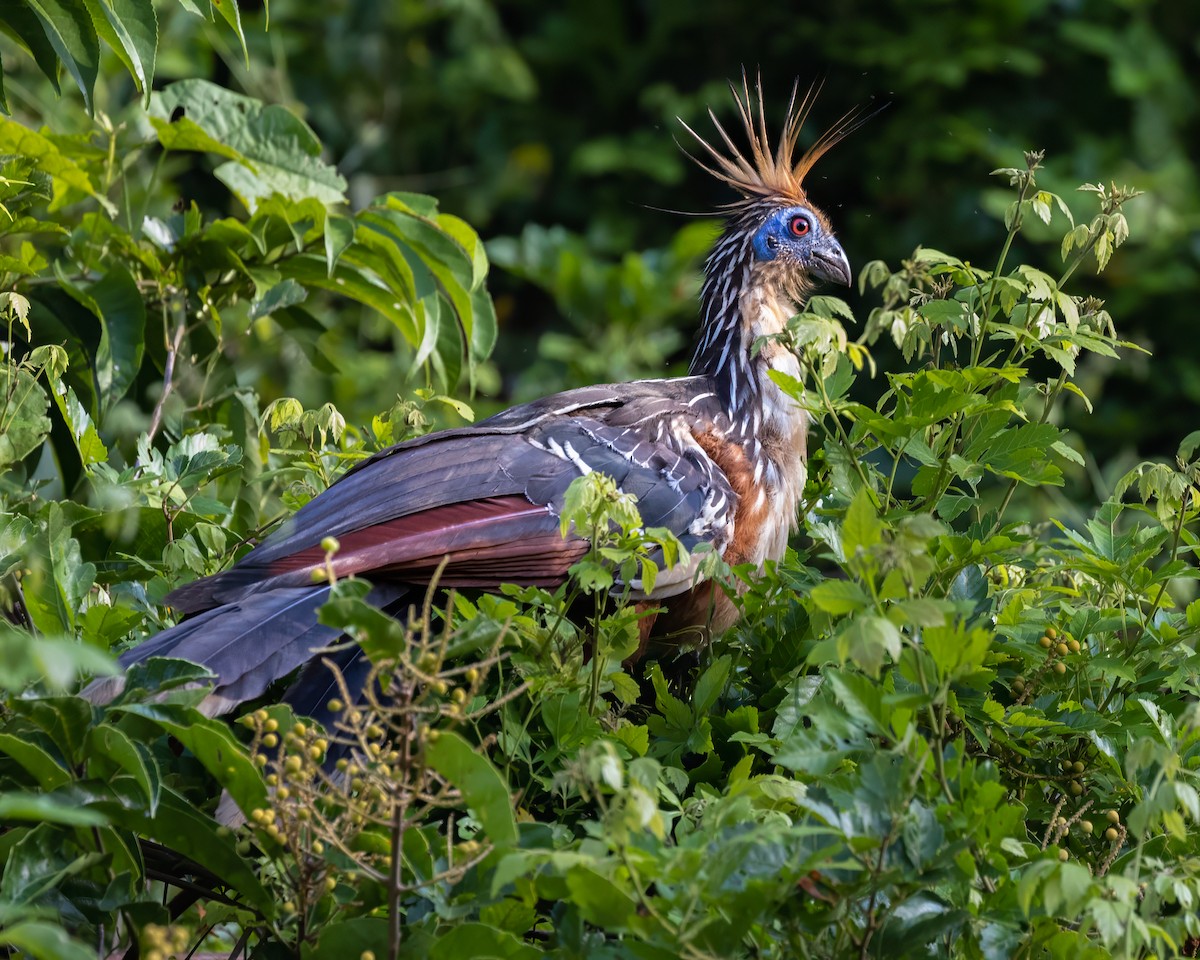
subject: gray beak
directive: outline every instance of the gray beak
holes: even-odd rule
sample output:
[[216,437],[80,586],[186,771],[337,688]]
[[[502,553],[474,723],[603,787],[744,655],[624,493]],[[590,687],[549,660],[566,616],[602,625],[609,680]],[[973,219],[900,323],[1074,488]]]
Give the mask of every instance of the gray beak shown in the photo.
[[825,236],[820,238],[811,250],[809,272],[815,276],[831,282],[847,286],[851,284],[852,275],[848,259],[841,245],[831,236]]

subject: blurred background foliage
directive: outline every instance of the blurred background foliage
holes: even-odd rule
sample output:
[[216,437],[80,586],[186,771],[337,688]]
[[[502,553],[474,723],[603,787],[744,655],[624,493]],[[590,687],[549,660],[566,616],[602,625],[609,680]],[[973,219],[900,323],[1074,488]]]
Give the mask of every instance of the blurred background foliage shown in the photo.
[[[729,199],[725,189],[689,164],[676,145],[678,116],[706,130],[705,108],[728,111],[725,80],[757,68],[778,116],[793,80],[825,79],[812,133],[855,105],[887,108],[820,164],[810,184],[811,196],[829,213],[855,265],[879,258],[895,265],[920,244],[986,258],[1002,234],[1003,183],[981,197],[976,185],[989,169],[1018,163],[1022,149],[1046,149],[1045,189],[1063,192],[1081,182],[1110,178],[1147,191],[1128,211],[1132,235],[1098,283],[1125,335],[1153,351],[1153,359],[1090,360],[1080,382],[1096,404],[1097,417],[1070,403],[1061,414],[1087,445],[1089,468],[1072,479],[1106,496],[1110,478],[1136,458],[1168,453],[1196,423],[1200,370],[1193,306],[1200,281],[1200,200],[1191,147],[1200,140],[1196,86],[1200,6],[1127,0],[994,0],[963,6],[932,0],[840,3],[811,13],[789,5],[693,3],[371,0],[276,0],[266,9],[242,3],[249,63],[229,27],[163,4],[155,88],[182,77],[203,77],[293,109],[313,127],[358,205],[390,189],[431,193],[488,239],[500,335],[492,366],[480,371],[477,407],[488,409],[574,384],[678,372],[686,367],[700,266],[715,224],[663,211],[708,212]],[[356,424],[393,404],[404,345],[380,319],[357,310],[319,335],[298,339],[283,362],[254,370],[263,399],[290,394],[313,406],[330,399]],[[87,133],[77,90],[58,101],[31,61],[0,36],[9,105],[20,122]],[[172,153],[170,175],[146,179],[148,211],[194,200],[209,215],[228,213],[238,202],[211,177],[212,159]],[[95,108],[118,124],[139,107],[132,79],[105,49]],[[1046,230],[1047,245],[1014,254],[1057,273],[1058,253]],[[871,307],[851,300],[861,318]]]

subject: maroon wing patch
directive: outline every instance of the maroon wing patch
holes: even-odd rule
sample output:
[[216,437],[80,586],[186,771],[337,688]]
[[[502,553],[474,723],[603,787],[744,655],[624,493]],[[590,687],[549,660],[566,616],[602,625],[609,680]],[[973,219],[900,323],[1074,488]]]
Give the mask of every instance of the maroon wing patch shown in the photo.
[[[428,581],[444,558],[447,562],[439,582],[447,586],[494,586],[506,582],[524,585],[554,586],[562,582],[569,567],[589,549],[587,541],[579,537],[562,538],[558,520],[546,506],[536,505],[520,496],[501,496],[448,504],[360,529],[341,536],[332,564],[336,576],[386,574],[388,579],[419,583]],[[264,570],[264,579],[283,575],[311,583],[312,571],[324,566],[325,554],[318,545],[273,561]]]

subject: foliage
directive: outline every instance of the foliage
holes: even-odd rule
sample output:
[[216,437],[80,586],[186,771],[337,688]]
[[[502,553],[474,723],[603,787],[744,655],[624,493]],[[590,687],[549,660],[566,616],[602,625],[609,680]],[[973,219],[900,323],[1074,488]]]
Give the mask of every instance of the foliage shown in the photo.
[[[1200,434],[1186,436],[1173,460],[1136,465],[1078,522],[1027,523],[1032,493],[1061,487],[1088,452],[1063,424],[1064,398],[1089,411],[1095,360],[1134,354],[1082,267],[1119,270],[1139,204],[1131,190],[1092,183],[1070,204],[1051,189],[1063,174],[1031,153],[984,197],[1006,230],[995,264],[920,247],[894,270],[877,260],[861,272],[872,310],[855,340],[847,302],[815,296],[782,337],[805,360],[806,382],[780,381],[814,416],[811,475],[797,551],[762,574],[708,563],[744,612],[738,627],[697,659],[627,666],[638,639],[637,586],[682,557],[677,542],[640,524],[634,504],[597,476],[576,485],[563,522],[591,534],[592,548],[560,591],[508,588],[496,596],[436,593],[399,621],[370,607],[363,582],[340,581],[321,616],[363,647],[376,683],[367,706],[333,702],[324,727],[269,702],[251,705],[234,725],[201,714],[206,674],[184,661],[152,660],[131,670],[116,701],[97,708],[76,695],[81,677],[111,671],[113,652],[169,623],[157,602],[176,583],[220,568],[266,528],[373,450],[471,410],[450,391],[486,380],[495,327],[483,249],[471,227],[414,192],[359,192],[356,212],[312,130],[290,111],[188,78],[106,115],[109,94],[85,66],[100,41],[140,63],[123,67],[148,91],[159,48],[134,32],[149,4],[24,0],[1,15],[55,84],[58,58],[97,111],[88,130],[0,118],[0,315],[7,332],[0,364],[0,688],[0,944],[35,957],[74,959],[140,945],[147,957],[251,948],[261,955],[503,957],[1166,956],[1197,951],[1199,878],[1194,581]],[[593,255],[621,245],[540,227],[490,245],[496,261],[555,296],[578,326],[546,338],[532,375],[544,390],[553,359],[570,362],[569,378],[606,379],[656,370],[679,349],[698,256],[712,230],[701,224],[645,254]],[[458,59],[439,68],[468,91],[487,80],[518,101],[530,94],[522,56],[483,4],[455,22]],[[674,166],[643,133],[579,147],[575,176],[619,178],[626,165],[670,183]],[[103,14],[115,33],[53,44],[48,9]],[[1060,270],[1010,263],[1041,242]],[[1023,51],[1001,36],[971,48],[982,59]],[[482,221],[505,194],[500,179],[476,207]],[[618,213],[604,213],[610,236],[630,236]],[[12,26],[28,10],[45,38]],[[236,807],[247,822],[225,827],[216,819]],[[443,15],[400,4],[400,19]],[[1103,46],[1107,20],[1088,35]]]

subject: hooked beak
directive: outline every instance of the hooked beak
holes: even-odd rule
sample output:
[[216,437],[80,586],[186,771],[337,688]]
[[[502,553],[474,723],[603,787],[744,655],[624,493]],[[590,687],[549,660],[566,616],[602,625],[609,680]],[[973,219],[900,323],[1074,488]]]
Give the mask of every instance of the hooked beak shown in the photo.
[[820,238],[811,250],[809,272],[815,276],[825,280],[847,286],[851,284],[852,275],[848,259],[841,245],[831,236],[825,236]]

